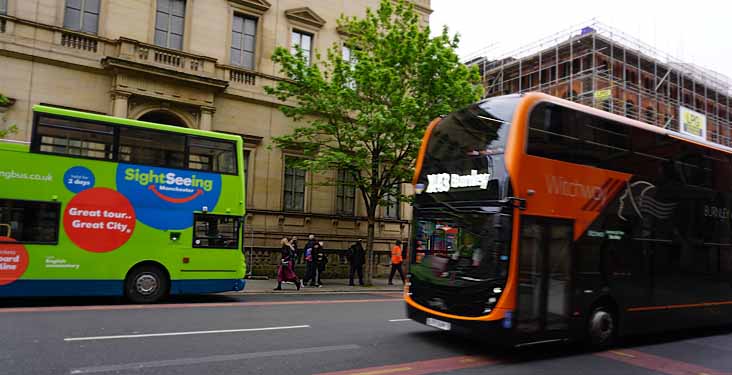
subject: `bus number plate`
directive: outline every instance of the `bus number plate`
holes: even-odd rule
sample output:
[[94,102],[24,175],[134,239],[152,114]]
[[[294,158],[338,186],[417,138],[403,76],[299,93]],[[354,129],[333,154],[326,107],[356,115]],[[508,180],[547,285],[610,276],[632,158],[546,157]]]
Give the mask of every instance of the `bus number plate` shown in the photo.
[[446,331],[451,329],[451,323],[431,318],[427,318],[426,320],[426,324],[433,327],[443,330],[447,330]]

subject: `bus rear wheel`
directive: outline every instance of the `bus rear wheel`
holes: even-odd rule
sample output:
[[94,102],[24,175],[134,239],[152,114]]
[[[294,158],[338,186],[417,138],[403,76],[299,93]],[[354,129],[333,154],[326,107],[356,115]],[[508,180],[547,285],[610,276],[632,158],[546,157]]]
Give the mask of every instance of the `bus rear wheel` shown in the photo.
[[588,343],[592,349],[601,349],[611,346],[614,342],[617,329],[617,322],[614,314],[608,307],[602,306],[594,309],[589,316],[588,325]]
[[169,287],[169,279],[166,273],[158,266],[147,264],[134,267],[128,274],[125,280],[125,295],[132,303],[153,303],[158,301],[167,295]]

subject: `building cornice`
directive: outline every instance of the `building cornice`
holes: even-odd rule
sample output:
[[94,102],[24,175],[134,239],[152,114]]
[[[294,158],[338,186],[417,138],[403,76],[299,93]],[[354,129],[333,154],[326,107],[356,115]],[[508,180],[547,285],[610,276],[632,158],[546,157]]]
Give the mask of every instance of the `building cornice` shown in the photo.
[[172,80],[184,81],[193,84],[207,87],[219,90],[224,90],[229,86],[229,82],[224,80],[202,76],[165,68],[114,57],[106,57],[102,59],[102,66],[106,69],[125,69],[158,76],[168,78]]
[[318,28],[322,28],[326,23],[326,20],[321,17],[316,13],[307,7],[301,7],[299,8],[290,9],[285,11],[285,15],[289,20],[301,23]]
[[267,12],[271,7],[271,3],[265,0],[229,0],[229,3],[236,5],[254,13],[261,15]]

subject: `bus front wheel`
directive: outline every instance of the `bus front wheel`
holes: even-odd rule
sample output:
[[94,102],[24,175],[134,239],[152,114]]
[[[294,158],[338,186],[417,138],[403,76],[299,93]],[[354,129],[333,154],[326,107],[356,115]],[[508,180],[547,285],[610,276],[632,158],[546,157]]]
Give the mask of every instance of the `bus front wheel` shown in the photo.
[[128,299],[134,303],[153,303],[158,301],[166,295],[169,287],[169,280],[167,275],[159,266],[148,264],[144,264],[135,267],[129,272],[125,280],[125,294]]
[[588,324],[588,339],[590,346],[594,349],[601,349],[612,345],[616,336],[617,326],[617,321],[612,311],[608,307],[602,306],[594,309],[589,317]]

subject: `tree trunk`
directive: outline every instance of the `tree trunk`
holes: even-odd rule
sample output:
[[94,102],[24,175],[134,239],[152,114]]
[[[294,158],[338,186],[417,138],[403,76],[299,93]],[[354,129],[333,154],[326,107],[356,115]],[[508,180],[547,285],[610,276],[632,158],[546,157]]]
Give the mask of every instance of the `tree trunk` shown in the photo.
[[373,286],[372,282],[373,276],[376,270],[376,266],[374,264],[374,252],[373,245],[374,247],[375,229],[375,219],[373,215],[369,215],[368,223],[367,246],[367,261],[366,278],[365,282],[367,286]]

